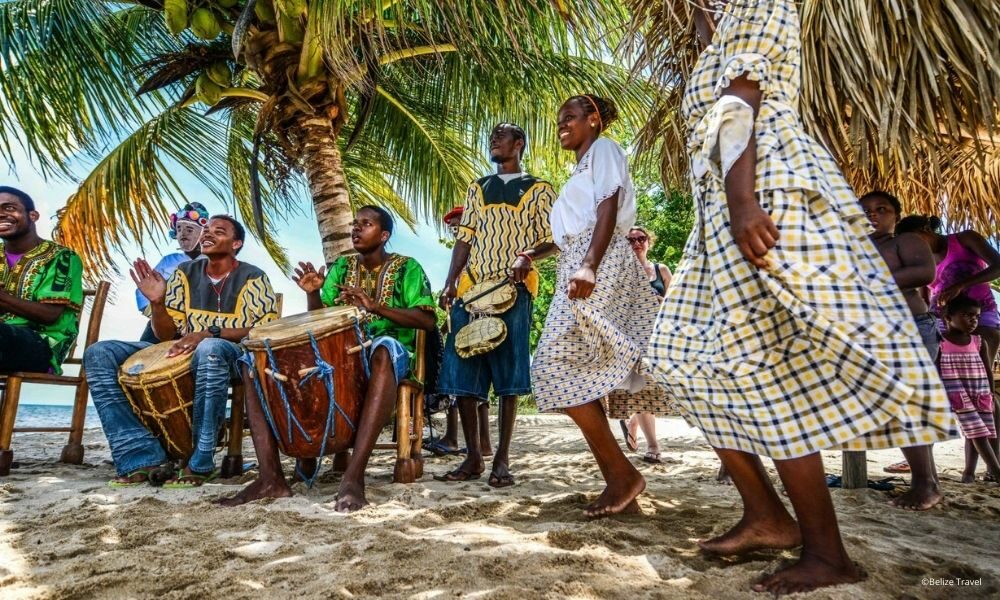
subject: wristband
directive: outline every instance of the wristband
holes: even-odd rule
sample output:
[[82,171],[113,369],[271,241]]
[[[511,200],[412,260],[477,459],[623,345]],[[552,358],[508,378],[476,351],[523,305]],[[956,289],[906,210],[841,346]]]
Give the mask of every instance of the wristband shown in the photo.
[[525,258],[530,262],[528,263],[533,263],[533,258],[525,252],[521,252],[517,254],[517,257],[521,257]]

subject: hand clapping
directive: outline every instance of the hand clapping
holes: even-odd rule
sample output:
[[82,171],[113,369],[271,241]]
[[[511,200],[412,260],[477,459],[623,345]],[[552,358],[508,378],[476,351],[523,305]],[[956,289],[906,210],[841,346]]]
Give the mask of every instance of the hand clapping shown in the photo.
[[150,266],[145,259],[138,259],[133,264],[133,268],[129,270],[131,277],[139,290],[150,302],[157,303],[164,301],[167,287],[166,281],[162,275]]
[[293,281],[304,291],[308,294],[315,292],[321,289],[325,280],[326,267],[321,267],[318,272],[311,262],[298,262],[299,266],[294,271]]

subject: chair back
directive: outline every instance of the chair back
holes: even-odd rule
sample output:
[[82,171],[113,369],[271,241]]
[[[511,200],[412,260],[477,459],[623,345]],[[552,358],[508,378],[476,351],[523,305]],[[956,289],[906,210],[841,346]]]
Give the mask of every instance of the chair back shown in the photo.
[[283,311],[283,293],[276,293],[276,308],[277,318],[281,318]]
[[427,347],[426,342],[427,336],[427,332],[421,329],[417,329],[415,343],[415,363],[412,369],[413,378],[418,381],[424,384],[426,372],[426,361]]
[[[110,289],[110,281],[100,281],[95,289],[84,290],[84,304],[88,298],[92,298],[89,317],[84,335],[84,350],[99,339],[103,316]],[[71,347],[63,364],[82,364],[82,359],[73,357],[79,340],[79,336]]]

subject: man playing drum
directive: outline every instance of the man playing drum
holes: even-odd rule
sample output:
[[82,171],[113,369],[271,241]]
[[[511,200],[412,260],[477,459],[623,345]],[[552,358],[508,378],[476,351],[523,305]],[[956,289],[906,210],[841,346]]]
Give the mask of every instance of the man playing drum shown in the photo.
[[[299,263],[294,280],[306,294],[309,311],[335,305],[352,305],[362,310],[364,326],[372,343],[368,349],[370,374],[357,428],[353,455],[349,461],[338,491],[335,507],[338,512],[352,512],[366,505],[364,476],[367,464],[379,434],[391,418],[397,395],[398,382],[408,374],[415,349],[416,329],[433,330],[436,324],[433,298],[428,280],[420,264],[412,258],[386,252],[385,246],[393,231],[393,219],[387,211],[374,205],[360,208],[352,225],[351,240],[358,254],[339,257],[324,276],[324,267],[317,271],[311,263]],[[260,470],[259,478],[234,497],[222,501],[223,505],[234,506],[265,497],[285,497],[293,495],[282,472],[276,441],[259,402],[249,400],[246,407]],[[315,472],[315,462],[303,460],[300,464],[303,473],[308,476]]]
[[[470,186],[441,300],[442,308],[450,309],[451,331],[447,341],[437,392],[457,396],[468,454],[466,459],[457,469],[435,478],[446,481],[463,481],[479,478],[485,467],[480,441],[478,404],[488,402],[490,386],[500,398],[499,440],[488,485],[505,488],[515,483],[509,469],[509,449],[515,419],[517,396],[530,393],[529,344],[533,298],[538,289],[538,276],[532,265],[534,261],[551,254],[555,249],[549,224],[549,214],[556,196],[551,185],[522,172],[520,161],[526,146],[526,133],[517,125],[502,123],[493,128],[490,138],[490,158],[497,166],[497,173],[475,181]],[[516,285],[516,299],[513,306],[498,316],[506,326],[506,338],[493,350],[464,359],[455,351],[456,334],[471,321],[463,302],[452,302],[480,283],[508,279]]]
[[[194,448],[186,468],[167,484],[171,487],[197,487],[217,476],[214,457],[219,430],[224,421],[226,402],[231,381],[237,374],[236,361],[244,353],[239,343],[252,327],[276,318],[276,297],[267,276],[259,268],[235,259],[245,241],[244,227],[227,215],[216,215],[208,221],[201,239],[201,250],[207,259],[180,264],[168,281],[141,258],[135,262],[131,274],[138,288],[148,300],[153,331],[159,340],[176,340],[167,356],[190,354],[195,383],[192,417]],[[93,400],[111,449],[118,476],[108,484],[114,487],[140,485],[148,481],[151,471],[166,461],[167,456],[159,441],[140,421],[119,384],[119,368],[131,355],[151,345],[146,342],[103,341],[89,347],[84,355],[84,365]]]

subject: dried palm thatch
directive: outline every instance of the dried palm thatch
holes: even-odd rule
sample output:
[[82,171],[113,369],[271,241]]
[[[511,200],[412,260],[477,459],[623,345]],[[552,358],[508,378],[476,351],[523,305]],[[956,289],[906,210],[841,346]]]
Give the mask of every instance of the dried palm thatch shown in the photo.
[[[908,211],[943,214],[952,228],[970,226],[994,236],[1000,233],[994,215],[1000,206],[1000,48],[995,33],[1000,30],[1000,1],[978,2],[959,0],[797,0],[802,30],[802,90],[800,108],[807,131],[827,145],[859,192],[877,186],[899,195]],[[693,0],[627,0],[632,13],[631,33],[624,50],[638,57],[637,67],[663,89],[657,106],[639,140],[643,149],[661,151],[661,172],[666,185],[686,186],[687,158],[684,145],[685,133],[678,111],[686,79],[697,58],[698,49],[693,32]]]

